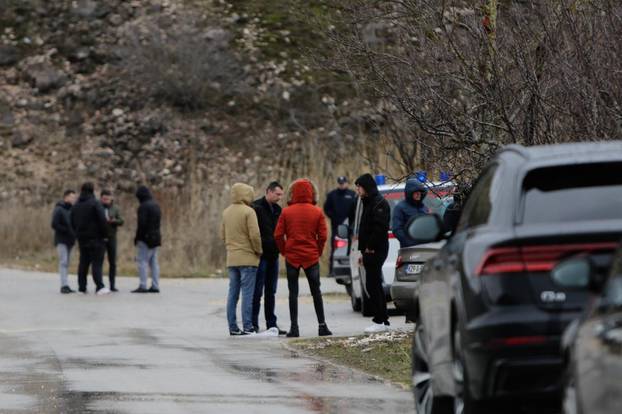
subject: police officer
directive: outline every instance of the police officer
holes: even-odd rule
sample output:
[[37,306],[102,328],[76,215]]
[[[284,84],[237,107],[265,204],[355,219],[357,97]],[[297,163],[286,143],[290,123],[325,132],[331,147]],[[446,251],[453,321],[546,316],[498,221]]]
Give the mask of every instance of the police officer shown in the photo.
[[355,192],[349,189],[349,179],[343,175],[337,178],[338,187],[327,194],[326,200],[324,206],[324,212],[331,222],[331,237],[330,241],[331,251],[329,266],[331,275],[333,271],[334,239],[337,235],[337,230],[339,225],[343,224],[345,220],[348,216],[353,206],[356,199],[356,195]]

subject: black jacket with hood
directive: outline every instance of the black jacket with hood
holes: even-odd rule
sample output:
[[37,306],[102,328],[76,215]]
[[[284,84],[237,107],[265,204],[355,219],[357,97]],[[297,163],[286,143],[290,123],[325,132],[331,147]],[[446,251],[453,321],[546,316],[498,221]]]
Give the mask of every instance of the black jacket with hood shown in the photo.
[[72,205],[63,201],[59,201],[56,205],[53,212],[51,226],[54,230],[54,245],[63,244],[72,247],[75,243],[76,237],[71,222],[71,211]]
[[389,204],[379,192],[373,176],[369,174],[365,174],[356,180],[356,184],[365,189],[367,196],[362,198],[363,208],[359,230],[359,250],[364,253],[367,250],[374,251],[373,255],[379,258],[386,258],[389,248],[388,233],[390,229],[390,216],[391,212]]
[[107,237],[107,222],[103,207],[99,201],[97,200],[92,192],[82,192],[77,202],[71,209],[71,224],[74,230],[79,243],[85,243],[91,241],[104,241]]
[[273,260],[279,258],[279,251],[275,241],[274,234],[282,209],[278,204],[271,204],[263,197],[253,202],[253,207],[256,213],[261,236],[263,256],[266,259]]
[[154,199],[149,189],[145,186],[141,186],[137,189],[136,196],[140,203],[137,213],[137,227],[135,239],[135,245],[139,242],[144,242],[150,248],[154,248],[161,245],[161,233],[160,229],[161,217],[161,211],[159,206]]

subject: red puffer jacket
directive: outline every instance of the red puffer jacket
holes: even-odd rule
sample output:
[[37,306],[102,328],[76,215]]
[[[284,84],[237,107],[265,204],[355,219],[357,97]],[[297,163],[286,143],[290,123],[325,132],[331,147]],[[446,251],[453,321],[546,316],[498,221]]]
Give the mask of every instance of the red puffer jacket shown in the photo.
[[318,263],[327,239],[327,228],[325,218],[321,209],[314,205],[313,186],[308,179],[298,179],[292,186],[292,196],[288,207],[284,208],[278,222],[274,235],[279,250],[285,257],[287,262],[295,267],[308,268]]

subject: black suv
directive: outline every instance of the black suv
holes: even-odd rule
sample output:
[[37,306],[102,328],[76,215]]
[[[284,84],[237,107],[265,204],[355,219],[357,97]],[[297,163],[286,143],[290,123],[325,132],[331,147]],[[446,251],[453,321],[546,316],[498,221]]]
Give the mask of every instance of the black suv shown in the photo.
[[[426,263],[421,277],[413,353],[413,384],[418,413],[478,413],[491,402],[508,397],[524,401],[539,396],[558,397],[561,384],[562,362],[560,350],[560,339],[567,325],[581,314],[588,297],[587,291],[561,287],[552,280],[550,272],[561,259],[582,253],[611,254],[622,234],[622,142],[607,142],[532,147],[510,146],[503,149],[481,173],[464,207],[457,230],[436,257]],[[438,216],[424,216],[415,220],[409,228],[412,237],[421,242],[437,241],[445,237],[442,223]]]

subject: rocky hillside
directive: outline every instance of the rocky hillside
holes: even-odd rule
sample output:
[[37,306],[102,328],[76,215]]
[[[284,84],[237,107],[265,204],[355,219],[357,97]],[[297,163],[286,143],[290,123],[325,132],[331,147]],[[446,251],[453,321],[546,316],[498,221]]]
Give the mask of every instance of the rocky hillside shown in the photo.
[[[314,174],[319,177],[333,176],[350,155],[348,148],[356,140],[354,132],[366,127],[366,116],[352,112],[346,99],[349,89],[313,70],[302,57],[305,48],[322,42],[322,18],[331,11],[323,1],[273,0],[258,1],[140,0],[0,0],[0,200],[16,196],[48,200],[64,187],[88,178],[123,191],[131,191],[139,181],[172,193],[197,184],[201,186],[241,179],[259,184],[274,175]],[[336,98],[346,102],[337,108]]]

